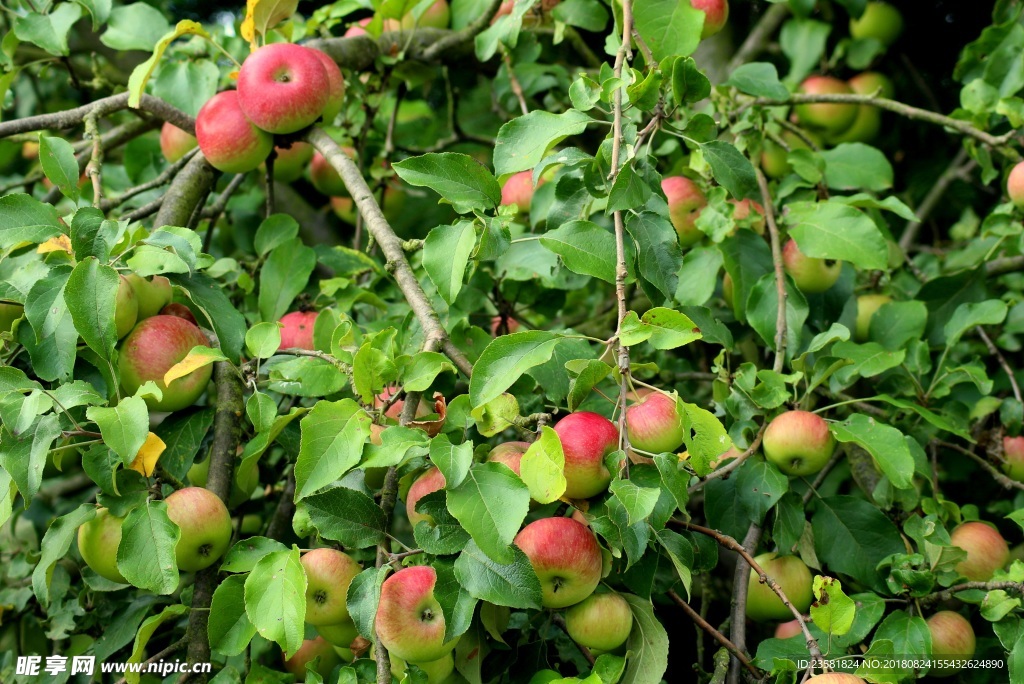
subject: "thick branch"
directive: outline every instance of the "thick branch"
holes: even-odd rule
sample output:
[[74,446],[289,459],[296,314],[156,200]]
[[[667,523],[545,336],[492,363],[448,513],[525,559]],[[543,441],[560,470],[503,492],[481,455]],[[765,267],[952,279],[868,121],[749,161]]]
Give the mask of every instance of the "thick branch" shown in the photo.
[[426,341],[437,340],[439,346],[461,372],[468,377],[472,372],[472,365],[450,339],[415,275],[406,257],[401,240],[389,225],[367,184],[356,165],[324,131],[314,127],[306,138],[326,159],[342,178],[362,216],[369,231],[387,259],[387,265],[423,329]]
[[[4,138],[12,135],[46,129],[60,130],[70,128],[81,124],[87,116],[93,115],[100,118],[128,108],[129,93],[125,93],[106,97],[76,108],[49,114],[44,114],[0,123],[0,138]],[[195,119],[157,97],[143,94],[139,108],[190,133],[194,133]]]
[[214,186],[216,174],[201,152],[196,154],[177,175],[165,194],[154,222],[154,228],[165,226],[187,226],[200,204]]
[[1016,255],[1018,256],[1001,257],[988,262],[986,265],[986,272],[988,276],[993,277],[1024,270],[1024,255]]
[[691,607],[673,590],[669,590],[668,595],[676,605],[683,609],[693,621],[733,654],[746,669],[756,678],[761,678],[761,672],[751,664],[749,658],[726,637],[712,626]]
[[502,0],[491,0],[491,3],[479,17],[464,28],[446,35],[435,42],[424,51],[422,56],[424,60],[432,61],[450,49],[472,42],[476,36],[490,26],[492,20],[502,4]]

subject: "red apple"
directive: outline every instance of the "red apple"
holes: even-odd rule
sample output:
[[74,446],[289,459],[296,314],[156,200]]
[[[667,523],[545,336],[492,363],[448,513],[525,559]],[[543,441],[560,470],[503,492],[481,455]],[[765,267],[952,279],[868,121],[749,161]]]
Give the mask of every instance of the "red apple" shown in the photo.
[[294,142],[288,147],[275,147],[276,156],[273,165],[273,176],[275,180],[284,183],[291,183],[301,178],[312,157],[314,151],[311,145],[301,142]]
[[250,54],[243,63],[238,76],[238,91],[239,103],[246,117],[262,130],[275,134],[293,133],[307,127],[322,116],[331,95],[331,81],[320,58],[310,48],[288,43],[267,44]]
[[[404,399],[399,399],[391,403],[383,415],[397,422],[400,418],[404,405]],[[395,388],[387,387],[375,398],[374,405],[377,408],[384,406],[397,390]],[[421,398],[415,413],[415,418],[420,418],[431,413],[433,409]]]
[[181,535],[175,550],[176,559],[179,570],[193,572],[205,569],[222,557],[229,547],[232,534],[232,521],[224,502],[210,490],[200,487],[187,487],[174,492],[165,499],[168,517],[180,528]]
[[443,657],[455,647],[457,639],[444,643],[445,629],[445,619],[440,605],[433,594],[437,578],[435,570],[428,566],[413,566],[404,568],[387,578],[382,585],[375,623],[379,642],[390,652],[408,662],[415,663],[430,662]]
[[173,302],[163,307],[160,311],[160,315],[175,316],[183,319],[198,327],[198,322],[189,308],[183,304]]
[[565,617],[568,635],[577,643],[590,649],[596,649],[600,651],[609,651],[617,648],[625,642],[632,630],[633,616],[628,602],[619,593],[609,592],[592,594],[579,603],[572,606],[566,611]]
[[115,297],[115,326],[117,338],[121,339],[135,327],[138,319],[138,301],[134,290],[130,282],[123,276],[119,276],[118,286]]
[[[926,622],[931,635],[932,647],[931,657],[938,659],[969,659],[974,655],[976,646],[975,634],[970,622],[957,612],[946,610],[935,613]],[[952,666],[931,667],[929,675],[939,677],[949,676],[963,668]]]
[[357,213],[354,203],[351,197],[332,196],[329,201],[332,209],[337,217],[343,221],[351,225],[355,225],[356,221]]
[[786,272],[791,276],[799,289],[806,293],[822,293],[831,288],[839,278],[842,268],[842,262],[834,260],[829,260],[806,256],[800,250],[795,240],[789,239],[784,247],[783,252],[783,259]]
[[540,581],[542,590],[542,605],[547,608],[564,608],[580,602],[592,594],[601,579],[603,562],[601,550],[594,535],[588,528],[572,518],[556,517],[536,520],[523,528],[514,539],[514,544],[525,553]]
[[899,11],[893,6],[886,2],[867,2],[861,17],[850,19],[849,29],[852,37],[856,39],[872,38],[878,41],[884,46],[889,46],[898,38],[903,28],[903,19]]
[[618,449],[619,432],[607,418],[593,412],[575,412],[560,420],[554,428],[561,441],[565,460],[564,473],[567,484],[565,492],[566,497],[577,499],[588,498],[606,490],[611,480],[611,474],[604,464],[604,457]]
[[233,90],[219,93],[210,99],[199,111],[196,121],[196,136],[202,153],[211,165],[225,173],[245,173],[255,169],[266,159],[273,147],[273,140],[270,134],[260,129],[244,115],[239,105],[238,92]]
[[793,476],[806,476],[819,472],[832,456],[836,444],[825,420],[816,414],[800,410],[793,410],[781,414],[773,419],[764,433],[762,445],[766,459],[777,466],[783,473]]
[[[809,608],[813,599],[812,590],[812,576],[810,571],[800,558],[793,556],[778,556],[775,552],[758,555],[755,560],[768,576],[776,581],[791,603],[800,613],[805,613]],[[755,621],[783,620],[792,616],[792,612],[779,598],[767,583],[761,583],[757,574],[751,569],[748,581],[748,590],[746,613],[749,618]]]
[[373,17],[367,17],[360,20],[354,24],[350,25],[343,35],[343,37],[348,38],[358,36],[367,36],[368,34],[365,28],[372,21]]
[[[509,334],[516,332],[520,327],[520,323],[514,318],[510,316],[508,318],[498,315],[491,318],[491,333],[495,338],[501,334]],[[504,333],[502,331],[504,325]]]
[[794,619],[787,622],[780,623],[776,628],[774,634],[774,638],[779,639],[787,639],[802,633],[802,629],[798,620]]
[[729,10],[728,0],[690,0],[691,7],[703,11],[705,15],[701,38],[705,39],[720,32],[724,26],[728,18]]
[[[520,213],[528,213],[535,189],[533,184],[531,171],[523,171],[514,174],[507,179],[501,189],[501,206],[507,206],[516,205]],[[543,178],[538,185],[543,184]]]
[[951,534],[951,544],[964,550],[968,557],[956,566],[956,571],[971,581],[989,581],[997,570],[1005,566],[1009,557],[1009,549],[1005,540],[996,529],[982,522],[965,522],[957,527]]
[[160,144],[161,150],[165,158],[169,163],[173,163],[179,160],[188,152],[196,147],[198,143],[196,137],[166,121],[161,129],[160,138]]
[[310,48],[308,49],[319,59],[328,77],[329,85],[329,93],[325,107],[322,113],[322,118],[325,124],[330,125],[341,111],[343,105],[345,86],[343,75],[338,65],[331,57],[321,50]]
[[[333,196],[348,196],[348,191],[340,175],[319,152],[314,152],[310,166],[310,176],[313,186],[324,195]],[[352,148],[341,148],[347,153]],[[354,157],[353,153],[348,156]]]
[[347,594],[351,581],[362,569],[361,565],[345,553],[329,548],[316,548],[304,554],[301,559],[307,579],[306,600],[306,622],[316,626],[338,624],[348,619]]
[[1024,482],[1024,437],[1020,436],[1016,437],[1004,437],[1003,442],[1003,457],[1002,468],[1004,473],[1012,479],[1018,482]]
[[207,346],[210,342],[195,325],[175,316],[158,315],[146,319],[139,323],[123,341],[118,359],[121,385],[126,395],[132,396],[146,382],[152,380],[162,390],[163,398],[159,401],[149,396],[145,400],[151,411],[175,411],[192,405],[205,390],[212,373],[212,365],[207,365],[171,382],[170,387],[164,384],[164,376],[169,369],[183,359],[194,346]]
[[417,512],[415,508],[420,499],[430,493],[443,489],[446,484],[444,475],[435,467],[431,467],[416,479],[410,487],[406,497],[406,511],[411,526],[415,528],[419,521],[433,522],[433,518],[429,515]]
[[84,562],[97,574],[113,582],[128,583],[116,565],[117,551],[121,539],[123,519],[112,515],[107,508],[99,508],[96,517],[80,526],[78,530],[78,548]]
[[1024,162],[1018,162],[1012,169],[1007,178],[1007,193],[1012,203],[1018,207],[1024,207]]
[[[857,105],[836,103],[807,103],[796,105],[795,110],[799,122],[806,127],[819,130],[826,135],[837,135],[850,128],[856,119],[858,109]],[[813,95],[826,94],[853,94],[852,88],[846,82],[833,77],[814,75],[805,79],[799,88],[799,92]]]
[[523,456],[526,452],[530,445],[528,442],[518,441],[513,441],[496,445],[488,454],[487,460],[502,463],[514,471],[517,475],[521,475],[521,461]]
[[313,339],[315,321],[318,315],[315,311],[299,311],[286,314],[280,319],[281,331],[281,342],[280,349],[288,349],[292,348],[310,350],[315,350]]
[[306,665],[319,656],[320,660],[316,670],[323,678],[327,678],[334,667],[342,662],[340,657],[329,642],[320,635],[316,638],[304,640],[301,647],[289,658],[283,658],[284,669],[295,677],[295,681],[304,682],[306,678]]
[[688,247],[700,241],[704,235],[695,225],[701,211],[707,204],[706,197],[698,185],[688,178],[681,176],[669,176],[662,180],[662,189],[667,199],[669,211],[669,217],[683,247]]
[[636,393],[637,401],[626,409],[626,425],[630,445],[643,451],[654,453],[674,452],[683,442],[685,432],[682,423],[682,418],[678,411],[675,399],[662,393],[648,389],[643,389]]

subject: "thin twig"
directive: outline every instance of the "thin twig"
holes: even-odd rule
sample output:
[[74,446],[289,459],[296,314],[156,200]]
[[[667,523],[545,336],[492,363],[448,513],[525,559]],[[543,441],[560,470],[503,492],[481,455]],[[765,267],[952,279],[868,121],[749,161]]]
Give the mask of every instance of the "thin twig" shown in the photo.
[[676,605],[683,609],[692,620],[733,654],[748,671],[756,678],[760,678],[762,674],[757,668],[752,665],[748,657],[739,649],[724,635],[712,626],[695,611],[673,590],[669,590],[668,595]]
[[727,74],[758,56],[766,47],[772,36],[789,14],[788,6],[783,3],[772,5],[759,20],[730,61],[726,70]]
[[907,223],[899,240],[899,246],[905,252],[909,251],[923,223],[938,204],[944,194],[954,180],[962,179],[976,167],[977,163],[974,159],[970,159],[966,148],[962,147],[947,168],[936,181],[920,204],[915,213],[915,218]]
[[1020,389],[1013,370],[1008,363],[1005,357],[999,350],[980,324],[975,329],[985,344],[990,354],[994,355],[1003,369],[1007,376],[1013,392],[1014,396],[1018,403],[1024,403]]
[[786,316],[787,300],[787,295],[782,254],[778,229],[775,218],[774,204],[764,175],[759,169],[755,169],[757,179],[761,194],[770,239],[778,302],[775,339],[776,353],[773,368],[775,372],[781,372],[783,368],[787,343],[787,320]]
[[[173,643],[141,663],[142,667],[141,671],[146,672],[146,666],[159,662],[183,649],[188,644],[187,639],[184,638]],[[121,679],[117,680],[116,684],[126,684],[126,678],[122,677]]]
[[473,41],[476,36],[490,26],[492,20],[501,6],[502,0],[491,0],[491,3],[479,17],[461,30],[452,32],[438,40],[422,52],[422,58],[427,61],[432,61],[445,52],[453,48]]
[[994,581],[990,582],[972,581],[959,584],[937,592],[921,597],[918,601],[924,605],[947,601],[953,598],[956,593],[969,590],[975,590],[992,591],[996,590],[1011,591],[1024,596],[1024,583],[1009,581]]
[[528,114],[529,110],[522,87],[514,72],[514,68],[509,50],[502,46],[502,57],[509,79],[510,87],[518,102],[521,112],[524,116]]
[[940,440],[934,440],[938,445],[958,452],[968,457],[977,463],[991,475],[996,482],[1006,489],[1016,489],[1024,491],[1024,483],[1018,482],[1008,477],[1002,473],[994,466],[986,460],[965,448],[953,443]]
[[199,152],[197,147],[188,152],[178,160],[163,170],[158,176],[147,182],[126,190],[116,198],[103,198],[98,208],[105,212],[122,204],[133,197],[166,184]]
[[[732,594],[730,634],[738,653],[746,649],[746,605],[748,590],[750,567],[755,564],[751,561],[749,566],[744,559],[756,549],[762,534],[762,528],[756,523],[752,523],[749,527],[741,547],[746,555],[741,554],[742,557],[737,559],[734,571]],[[739,660],[733,660],[730,667],[727,681],[731,684],[736,684],[740,678]]]
[[688,489],[688,493],[692,495],[704,486],[708,481],[728,476],[732,472],[741,466],[743,462],[759,449],[767,426],[767,420],[760,427],[754,439],[748,448],[738,456],[722,467],[713,471],[700,481]]

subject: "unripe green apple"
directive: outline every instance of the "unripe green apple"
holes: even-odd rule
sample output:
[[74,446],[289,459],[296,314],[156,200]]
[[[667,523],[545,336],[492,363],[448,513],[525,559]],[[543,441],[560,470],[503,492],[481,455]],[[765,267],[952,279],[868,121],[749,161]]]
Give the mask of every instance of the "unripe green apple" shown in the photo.
[[245,116],[239,104],[237,91],[229,90],[217,94],[204,104],[196,117],[196,137],[204,156],[211,165],[226,173],[245,173],[259,167],[273,149],[273,139],[271,134],[259,128]]
[[722,291],[723,298],[729,307],[731,309],[735,309],[734,298],[734,282],[728,272],[723,276]]
[[134,328],[138,319],[138,303],[134,290],[128,280],[123,276],[119,276],[119,280],[115,300],[115,325],[117,338],[121,339]]
[[703,27],[701,35],[701,39],[705,39],[720,32],[726,23],[728,18],[729,10],[728,0],[690,0],[691,7],[703,11],[705,15]]
[[[837,135],[851,127],[857,117],[858,105],[835,103],[805,103],[796,105],[795,112],[800,123],[809,128],[818,130],[827,135]],[[806,78],[799,88],[799,92],[814,95],[837,94],[853,94],[852,90],[846,82],[832,77],[816,75]]]
[[314,326],[318,313],[313,311],[299,311],[286,314],[280,319],[281,329],[281,349],[288,349],[293,348],[311,350],[316,349],[313,342]]
[[78,532],[78,549],[85,563],[97,574],[111,581],[119,583],[128,583],[116,566],[117,550],[121,539],[123,518],[115,517],[105,508],[99,508],[96,517],[80,526]]
[[[970,659],[974,655],[976,647],[975,633],[969,621],[957,612],[946,610],[935,613],[926,622],[931,635],[932,647],[932,657],[936,659]],[[959,671],[962,667],[944,666],[930,668],[929,675],[937,677],[947,677]]]
[[[770,139],[765,139],[761,159],[761,168],[767,176],[774,179],[779,179],[791,172],[792,168],[788,161],[788,154],[787,150]],[[784,131],[781,137],[790,150],[809,149],[808,145],[801,137],[790,131]],[[809,131],[804,131],[805,135],[817,145],[821,143],[820,136]]]
[[1012,203],[1018,207],[1024,207],[1024,162],[1018,162],[1013,168],[1007,178],[1007,193]]
[[[806,613],[813,599],[812,590],[812,576],[810,571],[800,558],[793,556],[779,556],[774,552],[760,554],[754,559],[768,577],[776,581],[791,603],[801,613]],[[746,613],[749,618],[758,622],[786,619],[792,617],[792,612],[780,599],[766,582],[762,584],[757,573],[752,568],[748,581],[748,591],[746,607]]]
[[317,632],[323,637],[336,646],[342,648],[349,648],[354,640],[359,636],[359,631],[350,617],[340,622],[328,625],[317,625]]
[[863,39],[872,38],[878,41],[884,46],[888,47],[899,37],[903,28],[903,19],[899,11],[889,3],[872,1],[867,3],[863,13],[859,18],[851,18],[849,28],[851,36],[856,39]]
[[628,436],[630,445],[643,451],[654,453],[674,452],[683,443],[685,432],[675,399],[662,393],[645,388],[636,393],[636,402],[627,408],[625,416]]
[[283,658],[283,665],[286,671],[294,675],[297,682],[304,682],[306,678],[306,665],[319,655],[319,663],[315,670],[325,679],[334,668],[342,662],[340,657],[330,643],[320,635],[317,638],[303,641],[302,646],[289,658]]
[[670,176],[662,179],[662,190],[666,197],[668,204],[670,220],[679,238],[680,245],[685,248],[693,245],[700,241],[704,235],[696,226],[696,221],[707,202],[705,195],[696,183],[688,178],[681,176]]
[[138,320],[140,321],[158,314],[161,309],[171,302],[173,295],[172,286],[168,279],[162,276],[154,276],[150,281],[133,273],[124,276],[134,291],[138,309]]
[[793,410],[781,414],[773,419],[765,431],[762,444],[766,459],[777,466],[784,473],[791,476],[806,476],[819,472],[831,457],[835,448],[835,441],[824,419],[816,414],[800,410]]
[[563,676],[555,670],[545,669],[537,672],[532,676],[528,683],[529,684],[548,684],[553,681],[563,679]]
[[487,461],[497,462],[502,463],[514,471],[517,475],[521,475],[521,461],[523,456],[526,452],[530,445],[528,442],[518,441],[513,441],[496,445],[488,454]]
[[593,593],[579,603],[572,606],[566,611],[565,617],[568,634],[575,642],[588,648],[609,651],[617,648],[623,644],[629,636],[633,623],[633,616],[629,604],[619,593]]
[[275,146],[274,150],[276,154],[273,164],[273,178],[277,181],[284,183],[291,183],[301,178],[313,155],[314,150],[308,143],[300,142],[294,142],[288,147]]
[[14,323],[17,319],[21,318],[24,312],[24,307],[18,303],[0,303],[0,332],[10,332]]
[[433,524],[433,516],[417,512],[414,507],[422,497],[433,492],[441,490],[445,487],[445,477],[437,467],[431,467],[416,479],[410,487],[406,497],[406,510],[410,524],[414,529],[421,520]]
[[806,256],[800,250],[795,240],[789,239],[784,247],[783,252],[783,259],[785,270],[793,279],[798,288],[804,293],[821,293],[826,291],[834,285],[840,276],[842,268],[842,262],[835,260],[829,260]]
[[[870,143],[876,139],[881,128],[882,110],[875,106],[866,104],[860,104],[857,109],[857,115],[853,124],[846,130],[839,134],[829,137],[829,143],[838,144],[846,142],[861,142]],[[893,94],[893,86],[891,81],[884,75],[877,72],[864,72],[850,79],[848,83],[853,92],[857,94],[869,95],[877,93],[880,97],[891,98]]]
[[195,136],[192,135],[168,122],[165,122],[162,127],[159,139],[161,150],[165,158],[169,163],[173,163],[179,160],[188,152],[196,147],[198,143]]
[[384,20],[383,31],[411,30],[415,28],[430,28],[445,29],[449,27],[450,19],[450,10],[447,0],[437,0],[423,13],[418,22],[412,12],[406,13],[401,20],[389,19]]
[[1016,437],[1004,437],[1003,442],[1003,454],[1002,469],[1005,474],[1012,479],[1018,482],[1024,482],[1024,436]]
[[957,564],[955,570],[971,581],[990,581],[996,570],[1003,568],[1009,557],[1009,549],[1005,540],[995,528],[982,522],[965,522],[954,529],[950,536],[952,545],[963,549],[967,554],[966,559]]
[[[442,684],[451,676],[455,668],[454,658],[450,652],[438,659],[415,664],[427,677],[427,684]],[[413,680],[405,678],[410,665],[402,658],[389,653],[392,675],[398,678],[399,682]]]
[[855,327],[855,340],[861,342],[867,341],[869,337],[870,325],[871,320],[874,315],[881,306],[892,301],[890,296],[882,294],[868,294],[857,297],[857,313]]
[[578,603],[593,593],[601,579],[603,563],[600,547],[590,529],[572,518],[556,517],[539,519],[525,526],[515,537],[514,544],[525,553],[540,581],[542,590],[542,605],[547,608],[564,608]]
[[314,51],[306,47],[290,43],[270,43],[252,52],[244,61],[238,74],[238,101],[244,115],[262,130],[274,134],[285,134],[297,132],[318,120],[324,112],[331,94],[331,82],[323,63]]
[[301,561],[307,578],[306,601],[306,622],[316,626],[337,624],[349,618],[347,603],[347,591],[352,580],[362,569],[361,565],[345,553],[329,548],[316,548],[302,555]]
[[165,499],[168,517],[180,528],[180,537],[175,550],[176,559],[179,570],[193,572],[205,569],[222,557],[229,547],[232,534],[232,525],[230,515],[223,501],[210,490],[200,487],[187,487],[174,492]]
[[437,578],[435,569],[428,566],[412,566],[401,569],[386,579],[382,585],[375,622],[378,637],[381,643],[389,652],[406,661],[418,664],[433,661],[445,656],[455,647],[457,640],[445,641],[445,618],[441,607],[434,594]]
[[122,344],[118,360],[122,388],[130,397],[147,381],[153,380],[163,393],[163,398],[159,401],[152,397],[144,398],[151,411],[175,411],[192,405],[205,390],[212,373],[212,366],[207,365],[171,382],[170,386],[164,385],[164,376],[169,369],[185,358],[193,347],[209,345],[209,341],[198,327],[176,316],[157,315],[144,320],[135,327]]
[[583,499],[592,497],[606,490],[611,480],[611,474],[604,463],[604,457],[617,449],[619,437],[617,428],[606,418],[596,413],[582,411],[570,414],[559,421],[554,428],[560,439],[564,455],[564,475],[567,483],[564,496],[575,499]]

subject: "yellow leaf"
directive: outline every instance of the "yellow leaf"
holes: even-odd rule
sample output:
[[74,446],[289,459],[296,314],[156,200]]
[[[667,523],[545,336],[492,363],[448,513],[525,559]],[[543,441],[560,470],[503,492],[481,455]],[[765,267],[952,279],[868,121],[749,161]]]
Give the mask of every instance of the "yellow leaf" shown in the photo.
[[298,0],[247,0],[246,15],[241,25],[240,30],[242,37],[249,41],[252,50],[256,50],[260,46],[256,36],[265,37],[268,31],[290,17],[297,9]]
[[203,346],[196,346],[179,362],[173,366],[164,375],[164,385],[168,386],[175,380],[183,377],[198,369],[215,362],[228,359],[218,350]]
[[152,475],[159,458],[166,448],[165,443],[154,432],[149,432],[145,441],[130,466],[131,469],[136,471],[146,477]]
[[163,36],[158,42],[151,57],[136,67],[130,76],[128,84],[129,96],[129,106],[133,108],[138,107],[147,82],[161,57],[171,42],[184,35],[196,35],[209,39],[209,35],[197,21],[183,20],[178,23],[174,29]]
[[41,254],[58,251],[63,251],[73,255],[73,251],[69,236],[62,234],[50,239],[39,245],[36,252]]

